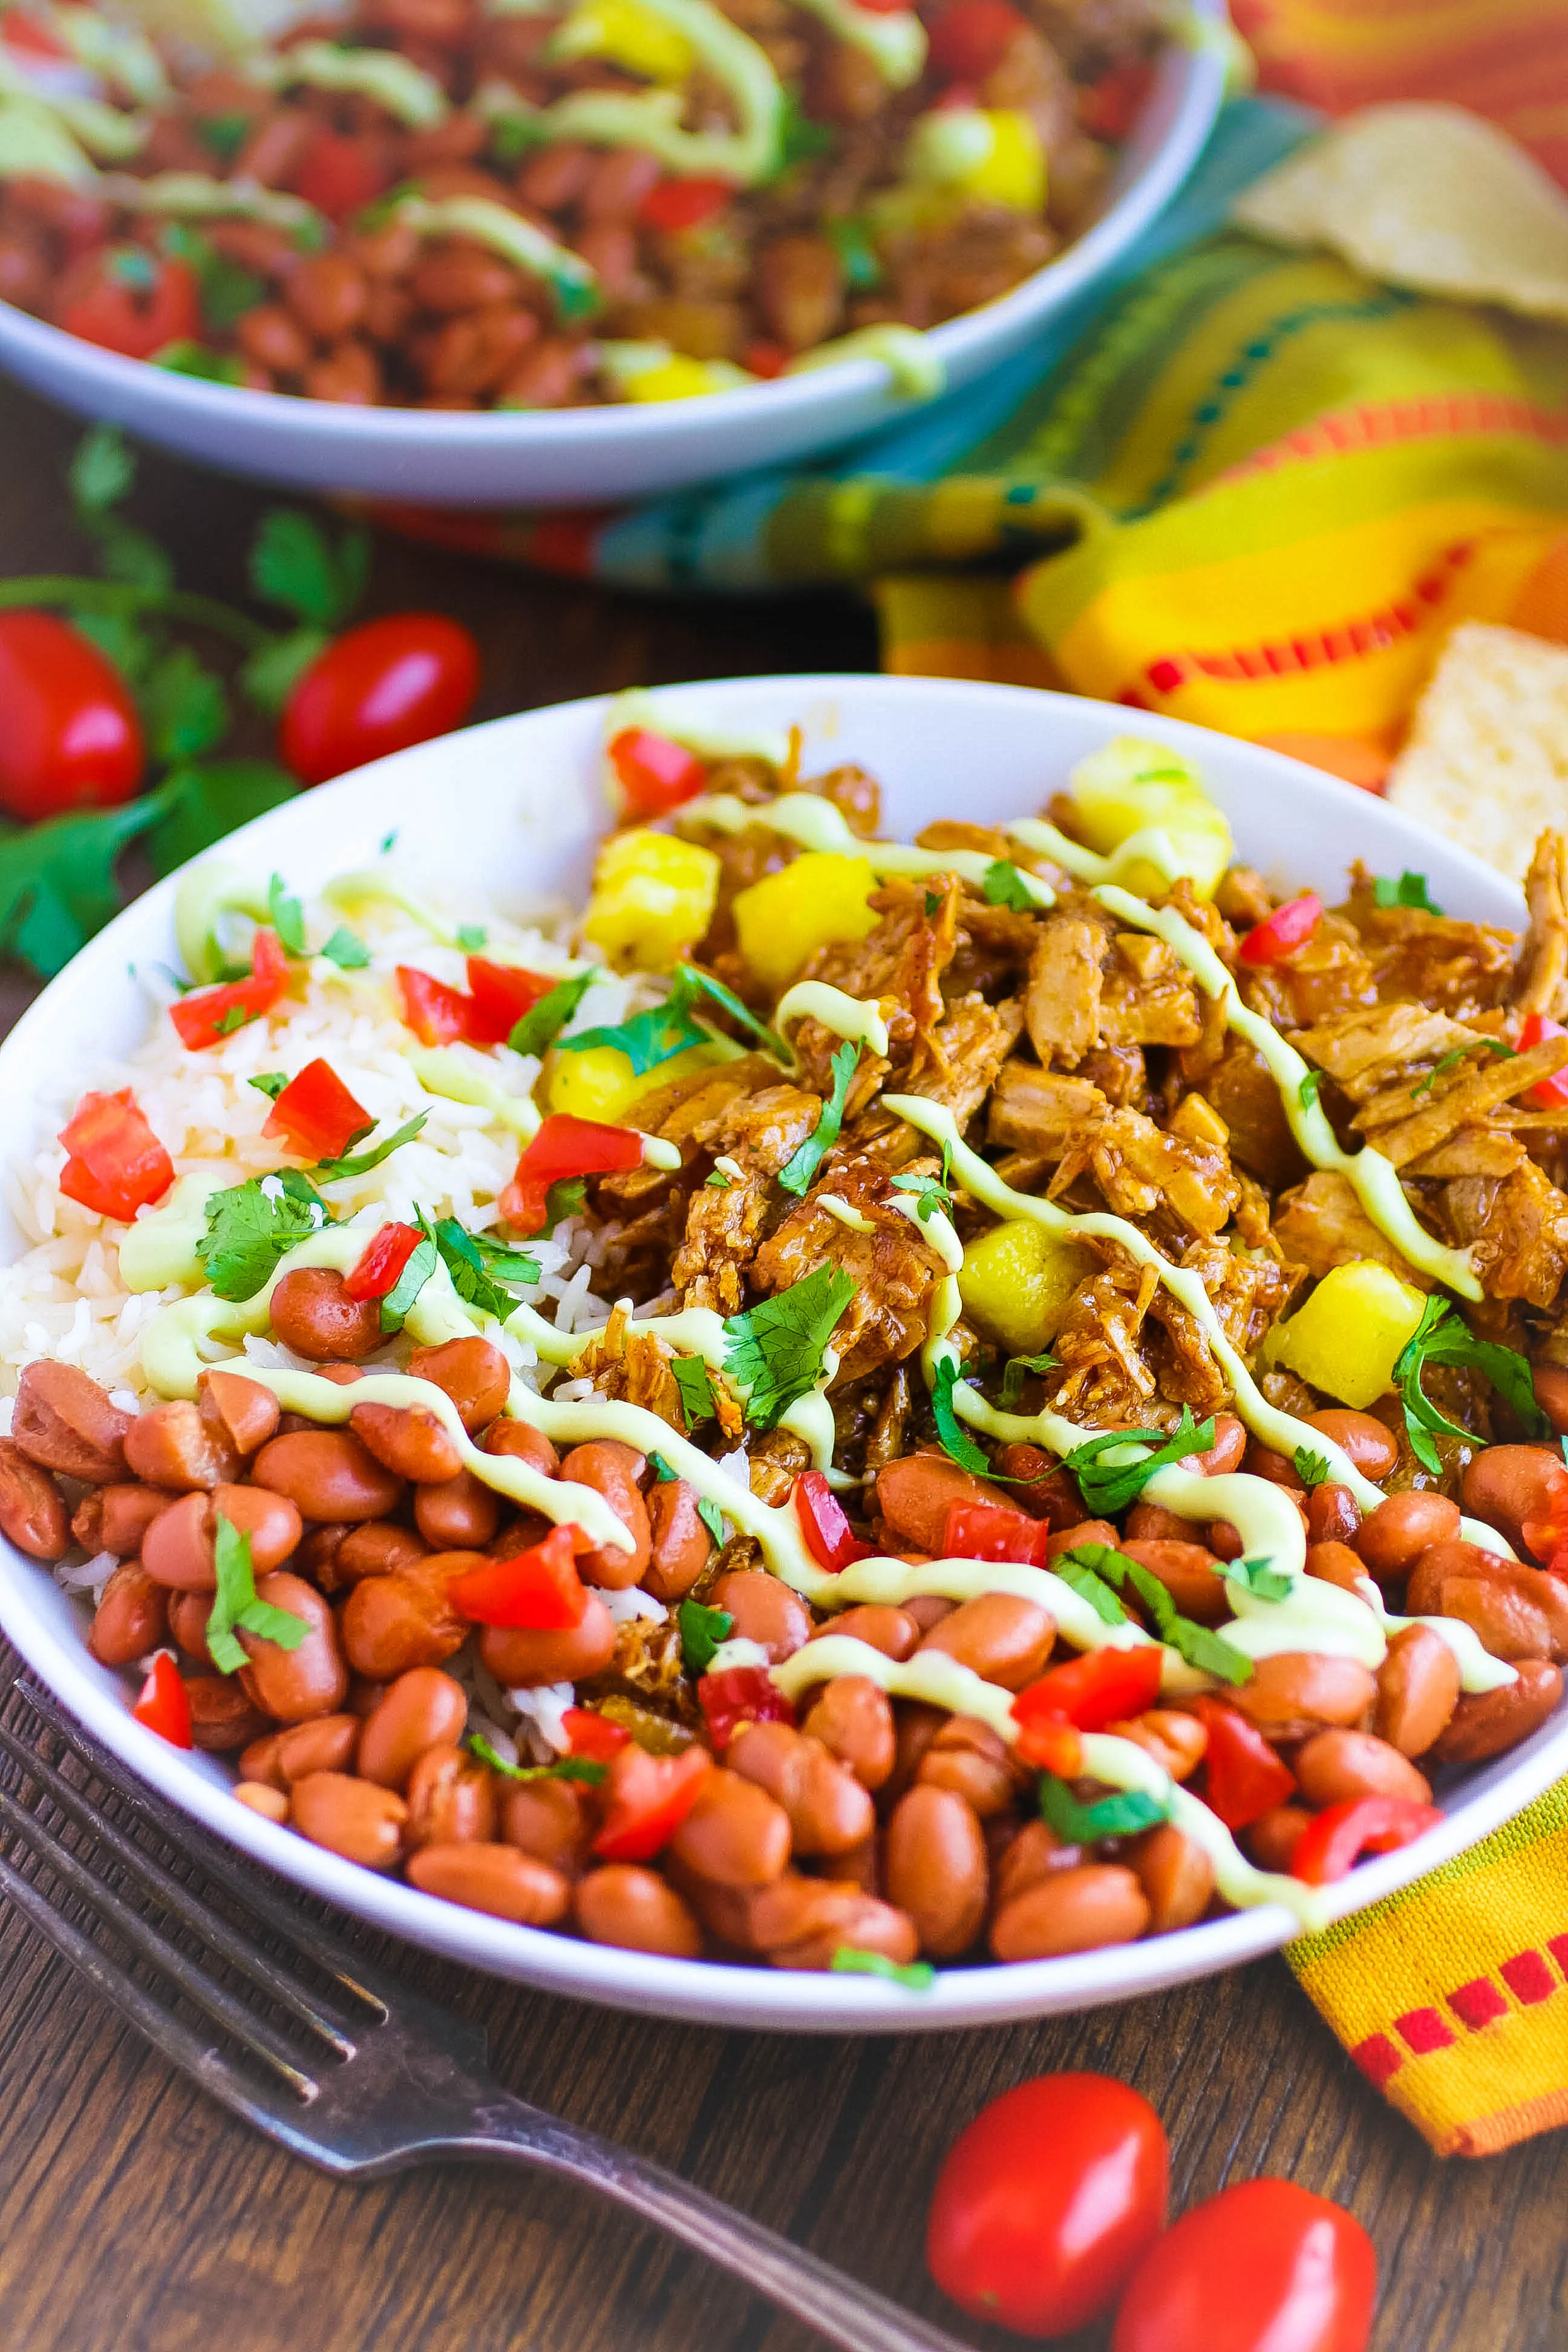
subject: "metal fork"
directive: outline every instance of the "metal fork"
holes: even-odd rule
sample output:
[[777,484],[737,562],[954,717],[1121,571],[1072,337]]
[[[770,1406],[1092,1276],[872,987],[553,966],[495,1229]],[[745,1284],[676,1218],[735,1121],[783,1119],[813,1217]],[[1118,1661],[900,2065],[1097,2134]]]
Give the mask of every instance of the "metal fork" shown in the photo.
[[[48,1691],[16,1677],[11,1687],[96,1779],[290,1949],[281,1959],[216,1912],[111,1821],[2,1717],[0,1751],[17,1770],[0,1790],[0,1891],[155,2046],[226,2107],[299,2155],[342,2179],[375,2178],[426,2158],[493,2157],[540,2168],[590,2187],[705,2256],[846,2352],[964,2352],[951,2337],[660,2167],[513,2096],[488,2074],[486,2032],[416,1994],[278,1895],[204,1831],[147,1792],[75,1725]],[[39,1880],[16,1868],[17,1846],[27,1848],[56,1886],[154,1969],[172,1990],[153,1990],[58,1908]],[[174,1940],[171,1920],[290,2021],[286,2031]],[[150,1898],[149,1909],[135,1907],[87,1864],[89,1848]],[[175,2011],[174,1998],[182,1995],[246,2054],[243,2061]],[[296,1970],[300,1957],[332,1988],[322,1997]],[[65,1843],[64,1822],[79,1834]]]

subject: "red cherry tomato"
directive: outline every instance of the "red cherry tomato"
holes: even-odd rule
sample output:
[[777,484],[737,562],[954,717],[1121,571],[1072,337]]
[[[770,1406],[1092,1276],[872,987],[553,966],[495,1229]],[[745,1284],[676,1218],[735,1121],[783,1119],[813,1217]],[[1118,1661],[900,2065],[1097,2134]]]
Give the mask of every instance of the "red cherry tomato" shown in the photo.
[[115,806],[134,795],[142,776],[143,754],[140,720],[125,681],[89,639],[47,614],[20,610],[0,614],[0,810],[12,818],[31,823],[83,806]]
[[1165,2223],[1170,2151],[1159,2117],[1146,2100],[1121,2081],[1090,2073],[1070,2072],[1031,2079],[987,2105],[953,2144],[939,2175],[928,2221],[926,2263],[939,2287],[969,2315],[1037,2339],[1069,2334],[1106,2312]]
[[188,265],[134,245],[118,245],[89,252],[67,268],[56,297],[52,321],[63,331],[102,348],[133,359],[147,360],[171,343],[197,336],[202,326],[198,279]]
[[472,705],[479,682],[479,654],[470,632],[440,614],[411,612],[366,623],[335,638],[297,681],[284,710],[279,744],[284,763],[306,784],[318,784],[387,754],[432,739],[461,724]]
[[1142,2260],[1121,2305],[1111,2352],[1363,2352],[1371,2331],[1376,2291],[1376,2255],[1362,2225],[1339,2206],[1285,2180],[1267,2179],[1232,2186],[1184,2215]]

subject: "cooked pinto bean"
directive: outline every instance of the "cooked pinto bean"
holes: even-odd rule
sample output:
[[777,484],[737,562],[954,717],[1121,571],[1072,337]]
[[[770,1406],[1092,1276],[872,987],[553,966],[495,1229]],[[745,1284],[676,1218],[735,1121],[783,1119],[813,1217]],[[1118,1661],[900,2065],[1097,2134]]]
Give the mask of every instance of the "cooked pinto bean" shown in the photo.
[[257,1703],[279,1722],[293,1723],[342,1710],[349,1683],[333,1615],[324,1598],[304,1580],[284,1570],[257,1580],[257,1598],[301,1620],[309,1629],[306,1637],[293,1650],[239,1628],[237,1635],[249,1660],[242,1677]]
[[839,1905],[830,1924],[801,1938],[771,1946],[766,1956],[770,1965],[781,1969],[826,1969],[831,1967],[836,1953],[844,1947],[877,1953],[901,1966],[913,1960],[919,1948],[917,1927],[907,1914],[859,1888],[841,1883],[839,1892],[847,1899]]
[[895,1760],[884,1790],[884,1806],[890,1806],[913,1783],[922,1760],[948,1716],[943,1709],[920,1702],[900,1700],[893,1709]]
[[293,1826],[310,1841],[368,1868],[387,1869],[398,1859],[406,1808],[396,1793],[339,1772],[323,1771],[300,1779],[291,1791],[290,1816]]
[[1492,1654],[1509,1661],[1549,1657],[1559,1663],[1568,1657],[1568,1585],[1546,1571],[1520,1562],[1508,1561],[1465,1541],[1432,1545],[1418,1557],[1409,1578],[1405,1599],[1408,1614],[1453,1616],[1471,1625]]
[[208,1493],[195,1492],[170,1505],[148,1526],[142,1540],[142,1560],[147,1571],[164,1586],[189,1592],[209,1593],[216,1589],[216,1528],[219,1516],[250,1539],[252,1567],[260,1574],[277,1569],[292,1555],[303,1534],[300,1513],[287,1497],[253,1486],[220,1485]]
[[1199,1718],[1180,1709],[1154,1708],[1145,1710],[1135,1717],[1118,1721],[1107,1727],[1110,1735],[1125,1738],[1141,1747],[1178,1782],[1189,1778],[1205,1755],[1208,1735]]
[[351,336],[334,344],[307,368],[302,388],[308,397],[343,404],[370,405],[378,400],[381,388],[381,370],[377,356],[370,345]]
[[342,1275],[328,1267],[306,1267],[289,1270],[273,1286],[268,1310],[275,1336],[285,1346],[311,1361],[323,1363],[345,1359],[355,1363],[384,1345],[378,1301],[352,1299],[344,1290]]
[[1047,1539],[1047,1559],[1052,1561],[1062,1552],[1090,1545],[1103,1544],[1113,1549],[1121,1548],[1121,1532],[1108,1520],[1093,1519],[1077,1523],[1053,1532]]
[[813,1628],[809,1639],[815,1641],[833,1634],[857,1639],[900,1663],[913,1654],[921,1641],[921,1629],[907,1609],[865,1603],[851,1608]]
[[790,1860],[791,1823],[784,1808],[758,1784],[724,1767],[714,1767],[702,1781],[695,1801],[669,1843],[669,1852],[686,1870],[701,1878],[729,1888],[763,1885],[779,1876]]
[[638,1485],[647,1466],[645,1457],[631,1447],[613,1440],[596,1440],[574,1447],[561,1462],[562,1481],[581,1484],[601,1496],[633,1539],[630,1549],[607,1545],[578,1555],[577,1569],[584,1581],[609,1589],[626,1589],[637,1582],[648,1565],[651,1550],[651,1534],[647,1509]]
[[1555,1364],[1539,1364],[1532,1368],[1533,1387],[1536,1402],[1548,1419],[1555,1434],[1568,1433],[1568,1367]]
[[289,1496],[307,1520],[351,1523],[383,1517],[395,1508],[403,1492],[403,1481],[375,1459],[352,1433],[339,1429],[315,1428],[274,1438],[258,1453],[251,1473],[255,1484]]
[[148,1654],[164,1639],[167,1626],[167,1601],[164,1591],[136,1561],[127,1560],[115,1569],[104,1586],[88,1637],[89,1651],[100,1664],[111,1667],[123,1667]]
[[353,1585],[342,1608],[342,1637],[349,1663],[356,1672],[378,1681],[389,1681],[417,1666],[439,1666],[461,1646],[470,1629],[449,1603],[447,1589],[457,1576],[485,1563],[484,1554],[457,1553],[430,1554],[387,1573],[368,1575]]
[[1532,1734],[1552,1715],[1562,1695],[1563,1678],[1559,1667],[1544,1661],[1525,1659],[1517,1664],[1515,1683],[1495,1691],[1461,1696],[1447,1727],[1427,1752],[1435,1765],[1473,1763],[1504,1752]]
[[1138,1501],[1127,1514],[1123,1529],[1123,1540],[1130,1543],[1169,1542],[1191,1543],[1193,1524],[1177,1514],[1155,1504]]
[[244,314],[235,326],[235,339],[244,355],[273,375],[287,378],[300,375],[310,362],[311,349],[310,339],[283,303],[275,301],[258,304]]
[[1309,1540],[1313,1543],[1334,1542],[1353,1547],[1363,1515],[1350,1488],[1329,1481],[1313,1489],[1306,1501]]
[[1205,1547],[1190,1541],[1133,1541],[1120,1545],[1125,1556],[1138,1561],[1167,1587],[1180,1612],[1202,1623],[1216,1624],[1229,1615],[1229,1605],[1217,1559]]
[[197,1749],[220,1753],[247,1747],[266,1727],[267,1718],[237,1679],[216,1675],[199,1675],[184,1678],[184,1687],[191,1712],[193,1741]]
[[560,1475],[560,1459],[556,1449],[547,1436],[523,1421],[502,1414],[490,1423],[479,1441],[482,1452],[520,1459],[546,1477]]
[[698,1920],[681,1896],[655,1871],[630,1864],[611,1864],[595,1869],[579,1881],[574,1891],[574,1906],[576,1923],[584,1937],[595,1943],[683,1958],[695,1958],[700,1955],[702,1937]]
[[400,1478],[417,1483],[440,1483],[456,1477],[462,1466],[462,1458],[445,1426],[429,1409],[420,1406],[404,1408],[375,1403],[356,1404],[350,1415],[349,1428],[374,1458]]
[[403,1791],[420,1755],[432,1746],[458,1744],[467,1723],[468,1700],[460,1685],[437,1668],[414,1668],[394,1680],[374,1709],[364,1720],[357,1766],[362,1777]]
[[476,244],[443,241],[426,251],[414,266],[411,281],[415,298],[420,308],[442,315],[454,315],[513,296],[521,284],[516,271],[505,261]]
[[124,1439],[134,1417],[113,1404],[106,1391],[77,1366],[43,1360],[26,1365],[20,1375],[9,1437],[27,1458],[47,1469],[92,1484],[108,1484],[125,1476]]
[[819,1693],[805,1719],[803,1729],[845,1764],[864,1787],[874,1791],[885,1783],[894,1769],[895,1730],[891,1702],[878,1685],[866,1677],[850,1675],[836,1678]]
[[13,1441],[0,1437],[0,1535],[20,1550],[36,1559],[52,1560],[61,1558],[68,1548],[71,1535],[70,1514],[51,1474],[25,1454]]
[[422,1846],[408,1858],[407,1875],[412,1883],[425,1892],[500,1917],[536,1927],[554,1926],[570,1908],[571,1888],[562,1874],[510,1844],[477,1842]]
[[1017,1483],[1009,1488],[1018,1508],[1055,1528],[1069,1526],[1080,1520],[1083,1505],[1075,1480],[1042,1448],[1018,1441],[998,1448],[994,1463],[999,1476]]
[[169,1631],[179,1648],[206,1667],[212,1663],[207,1643],[207,1632],[213,1603],[211,1594],[165,1590],[164,1598]]
[[418,1485],[414,1496],[414,1514],[420,1535],[436,1549],[481,1549],[494,1538],[500,1521],[501,1499],[472,1472],[465,1468],[445,1482]]
[[662,1601],[674,1604],[686,1595],[707,1566],[713,1549],[711,1535],[698,1513],[698,1490],[683,1479],[657,1483],[647,1498],[651,1548],[649,1565],[642,1580],[645,1590]]
[[1009,1690],[1020,1690],[1040,1674],[1055,1643],[1055,1622],[1039,1604],[1008,1593],[985,1593],[963,1603],[922,1638],[921,1653],[938,1652],[949,1654],[987,1680]]
[[1305,1807],[1289,1802],[1269,1809],[1242,1833],[1242,1841],[1250,1857],[1260,1869],[1288,1874],[1297,1844],[1311,1822],[1312,1815]]
[[1373,1483],[1380,1482],[1394,1469],[1398,1459],[1398,1445],[1391,1431],[1370,1413],[1342,1408],[1326,1408],[1305,1416],[1309,1423],[1347,1455],[1355,1469]]
[[198,1380],[198,1408],[204,1418],[217,1424],[227,1443],[241,1458],[251,1456],[276,1431],[279,1416],[279,1401],[268,1388],[242,1375],[216,1368],[204,1370]]
[[952,1715],[938,1730],[924,1752],[915,1774],[916,1784],[948,1789],[962,1797],[984,1823],[1010,1809],[1018,1790],[1006,1747],[990,1726],[975,1718]]
[[793,1853],[798,1855],[842,1853],[863,1843],[873,1832],[875,1817],[868,1791],[819,1741],[779,1722],[743,1724],[731,1739],[726,1760],[730,1769],[768,1791],[788,1816]]
[[280,1826],[288,1821],[289,1809],[288,1796],[268,1786],[242,1780],[235,1787],[232,1792],[237,1801],[260,1816]]
[[363,272],[342,253],[323,253],[303,257],[289,273],[285,289],[285,301],[316,341],[331,342],[349,333],[359,324],[365,307],[367,284]]
[[353,1582],[370,1575],[387,1573],[426,1558],[431,1549],[421,1534],[389,1521],[367,1521],[339,1531],[339,1539],[333,1548],[333,1563],[339,1582]]
[[1302,1793],[1318,1809],[1366,1797],[1385,1796],[1427,1804],[1432,1801],[1429,1782],[1398,1749],[1373,1734],[1336,1727],[1315,1734],[1297,1752],[1294,1767]]
[[660,174],[657,158],[643,150],[630,147],[611,150],[595,157],[579,201],[584,221],[593,223],[630,219]]
[[249,1538],[253,1568],[259,1574],[277,1569],[290,1558],[302,1538],[302,1523],[297,1507],[287,1496],[253,1486],[223,1484],[213,1489],[205,1506],[207,1528],[210,1535],[220,1514],[240,1533]]
[[1378,1673],[1374,1727],[1378,1735],[1405,1757],[1420,1757],[1432,1747],[1452,1717],[1460,1695],[1460,1675],[1458,1661],[1447,1642],[1427,1626],[1413,1625],[1395,1634]]
[[495,1776],[468,1751],[452,1745],[438,1745],[426,1749],[415,1764],[405,1792],[407,1811],[403,1840],[408,1851],[430,1845],[490,1841],[495,1832]]
[[177,1493],[210,1488],[236,1478],[239,1458],[219,1428],[204,1420],[195,1402],[182,1400],[163,1403],[143,1412],[131,1423],[124,1438],[125,1461],[131,1471],[148,1484]]
[[[901,1612],[914,1624],[918,1635],[923,1635],[953,1613],[957,1604],[950,1599],[935,1594],[914,1595],[901,1605]],[[907,1564],[915,1565],[922,1564],[916,1556],[903,1554]]]
[[805,1644],[812,1626],[808,1611],[796,1594],[779,1579],[763,1570],[748,1569],[731,1571],[716,1580],[709,1597],[710,1604],[730,1613],[733,1620],[732,1637],[756,1641],[767,1653],[770,1664],[779,1664]]
[[1226,1693],[1226,1699],[1272,1738],[1301,1735],[1324,1724],[1357,1724],[1373,1700],[1375,1686],[1370,1672],[1353,1660],[1306,1653],[1283,1653],[1258,1660],[1249,1680]]
[[109,1550],[124,1559],[139,1553],[146,1528],[170,1503],[166,1492],[134,1483],[114,1483],[85,1496],[72,1519],[72,1535],[88,1551]]
[[1398,1579],[1408,1572],[1419,1554],[1432,1544],[1459,1539],[1461,1515],[1457,1506],[1442,1495],[1420,1490],[1409,1490],[1388,1496],[1363,1519],[1353,1542],[1373,1577],[1381,1582]]
[[1237,1415],[1226,1412],[1215,1416],[1215,1443],[1206,1451],[1186,1457],[1182,1465],[1194,1475],[1207,1476],[1226,1475],[1240,1467],[1249,1438],[1246,1427]]
[[1070,1870],[1053,1873],[999,1909],[992,1925],[990,1941],[994,1957],[1004,1962],[1050,1957],[1135,1940],[1149,1929],[1152,1915],[1150,1903],[1135,1872],[1118,1864],[1090,1863]]
[[590,1591],[584,1613],[576,1627],[552,1633],[520,1628],[484,1628],[480,1637],[480,1660],[503,1687],[531,1687],[563,1680],[577,1681],[605,1671],[616,1653],[616,1625],[597,1592]]
[[825,236],[811,232],[798,232],[771,238],[753,257],[753,295],[769,331],[793,352],[804,351],[826,339],[836,328],[843,304],[842,270],[837,253]]
[[[348,1772],[358,1769],[353,1761],[362,1729],[361,1719],[352,1713],[335,1713],[294,1724],[275,1735],[272,1740],[257,1744],[270,1750],[270,1770],[252,1775],[290,1788],[299,1780],[319,1771]],[[241,1769],[255,1750],[248,1748],[241,1761]]]
[[942,1552],[948,1510],[954,1501],[985,1500],[1007,1507],[1010,1500],[1005,1491],[974,1477],[942,1454],[918,1453],[888,1464],[878,1474],[875,1491],[878,1510],[901,1542],[936,1558]]
[[[1525,1524],[1551,1521],[1563,1503],[1564,1471],[1560,1451],[1539,1445],[1491,1445],[1478,1452],[1464,1470],[1462,1486],[1465,1511],[1498,1528],[1515,1549],[1526,1549]],[[1456,1525],[1450,1532],[1457,1537],[1460,1531]]]
[[1351,1592],[1357,1592],[1363,1580],[1369,1575],[1366,1566],[1359,1554],[1347,1543],[1331,1540],[1310,1542],[1306,1549],[1306,1573]]
[[[744,1950],[763,1954],[799,1947],[816,1937],[829,1938],[833,1948],[847,1940],[845,1923],[860,1916],[868,1897],[852,1884],[787,1871],[764,1886],[749,1888],[726,1887],[683,1871],[678,1862],[668,1862],[666,1869],[703,1922],[715,1935]],[[906,1958],[912,1958],[918,1947],[911,1928],[907,1938]]]
[[510,1391],[510,1373],[505,1356],[491,1343],[477,1336],[456,1339],[435,1347],[416,1349],[405,1368],[410,1377],[430,1381],[451,1399],[469,1435],[491,1423],[504,1409]]
[[1247,1474],[1259,1477],[1300,1494],[1304,1491],[1304,1482],[1291,1457],[1279,1454],[1255,1438],[1249,1440],[1245,1451],[1242,1466]]
[[1028,1821],[1008,1840],[994,1865],[993,1895],[994,1911],[1000,1912],[1019,1896],[1054,1873],[1077,1868],[1086,1860],[1084,1848],[1064,1842],[1042,1819]]
[[580,1786],[555,1779],[508,1786],[501,1808],[500,1837],[575,1881],[589,1864],[594,1820],[586,1791]]
[[884,1876],[889,1900],[914,1921],[921,1948],[933,1958],[953,1958],[967,1950],[978,1937],[985,1916],[988,1877],[985,1845],[977,1818],[963,1799],[949,1789],[916,1785],[900,1797],[889,1820],[884,1856]]
[[1162,1934],[1191,1926],[1202,1917],[1214,1893],[1215,1874],[1212,1861],[1203,1847],[1167,1822],[1138,1837],[1125,1851],[1150,1907],[1149,1933]]

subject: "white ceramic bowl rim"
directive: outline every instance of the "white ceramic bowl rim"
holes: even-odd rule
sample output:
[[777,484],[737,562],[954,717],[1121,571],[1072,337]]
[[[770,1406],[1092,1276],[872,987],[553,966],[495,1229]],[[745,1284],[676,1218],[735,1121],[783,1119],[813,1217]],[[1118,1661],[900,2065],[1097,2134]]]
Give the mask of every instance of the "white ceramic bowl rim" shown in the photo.
[[[176,1751],[132,1720],[123,1681],[94,1664],[81,1641],[81,1625],[47,1572],[0,1542],[0,1627],[93,1737],[180,1809],[305,1889],[433,1951],[561,1992],[654,2014],[788,2030],[909,2031],[972,2024],[1100,2005],[1232,1966],[1287,1942],[1295,1923],[1277,1906],[1124,1947],[1012,1966],[946,1969],[920,1995],[871,1979],[670,1960],[588,1944],[468,1912],[347,1864],[238,1806],[215,1761]],[[897,835],[900,791],[931,803],[965,772],[964,812],[981,819],[1007,810],[984,802],[986,775],[1005,780],[1006,808],[1038,806],[1081,751],[1130,726],[1126,711],[1075,698],[958,681],[813,677],[714,682],[671,691],[697,721],[731,730],[805,721],[810,751],[861,759],[881,774]],[[397,755],[258,819],[225,848],[310,886],[366,858],[388,827],[439,801],[426,846],[462,844],[488,822],[500,852],[502,802],[509,824],[535,824],[539,848],[587,872],[604,698],[527,713]],[[1523,916],[1518,894],[1498,876],[1365,793],[1278,755],[1174,721],[1140,715],[1130,723],[1196,759],[1236,824],[1240,852],[1287,877],[1330,888],[1356,855],[1378,870],[1425,869],[1440,904],[1511,927]],[[0,1099],[31,1103],[89,1056],[93,1035],[143,1002],[126,976],[131,958],[168,954],[174,883],[167,880],[128,908],[54,982],[0,1046]],[[1450,1794],[1446,1822],[1415,1846],[1362,1864],[1338,1892],[1345,1914],[1417,1880],[1506,1822],[1568,1769],[1568,1707],[1510,1755],[1482,1767]],[[1288,845],[1285,872],[1268,849],[1274,836]],[[526,836],[504,835],[526,856]]]

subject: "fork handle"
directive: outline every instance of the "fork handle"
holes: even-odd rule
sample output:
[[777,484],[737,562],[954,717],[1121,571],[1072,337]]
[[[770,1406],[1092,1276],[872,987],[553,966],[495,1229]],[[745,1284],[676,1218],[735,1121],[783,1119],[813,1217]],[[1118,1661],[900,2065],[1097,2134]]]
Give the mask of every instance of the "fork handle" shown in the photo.
[[745,2285],[805,2323],[842,2352],[966,2352],[966,2347],[748,2216],[624,2147],[514,2100],[489,2100],[475,2113],[474,2128],[441,2137],[440,2152],[456,2157],[490,2156],[536,2165],[595,2189],[737,2276]]

